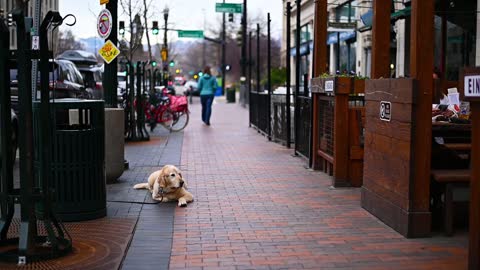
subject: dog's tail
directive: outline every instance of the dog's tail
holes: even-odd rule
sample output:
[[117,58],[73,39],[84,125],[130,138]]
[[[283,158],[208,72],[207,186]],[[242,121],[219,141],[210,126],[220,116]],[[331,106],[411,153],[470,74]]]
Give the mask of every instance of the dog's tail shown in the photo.
[[132,188],[137,189],[147,189],[149,188],[149,184],[147,183],[142,183],[138,184],[134,185],[134,187]]

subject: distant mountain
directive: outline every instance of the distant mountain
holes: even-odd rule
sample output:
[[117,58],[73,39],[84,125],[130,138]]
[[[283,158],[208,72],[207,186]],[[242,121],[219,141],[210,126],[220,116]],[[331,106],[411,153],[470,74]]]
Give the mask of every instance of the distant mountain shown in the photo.
[[[91,52],[92,53],[97,54],[98,51],[104,43],[104,40],[100,38],[96,37],[91,37],[89,38],[85,38],[79,39],[79,43],[80,41],[85,47],[85,51]],[[188,41],[178,40],[174,42],[175,51],[178,53],[184,53],[189,47],[193,45],[196,41]],[[155,47],[156,44],[150,44],[152,45],[152,49],[154,54],[159,52],[156,52]],[[148,51],[148,46],[147,44],[143,44],[144,51]]]
[[98,51],[104,43],[104,40],[100,38],[96,37],[91,37],[89,38],[78,39],[85,46],[85,50],[89,52],[93,53],[96,55]]

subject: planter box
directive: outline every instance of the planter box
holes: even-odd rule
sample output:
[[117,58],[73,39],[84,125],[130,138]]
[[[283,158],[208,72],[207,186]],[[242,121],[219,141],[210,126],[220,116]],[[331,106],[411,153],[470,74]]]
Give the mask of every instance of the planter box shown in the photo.
[[365,93],[365,79],[354,79],[354,83],[353,94],[356,94]]

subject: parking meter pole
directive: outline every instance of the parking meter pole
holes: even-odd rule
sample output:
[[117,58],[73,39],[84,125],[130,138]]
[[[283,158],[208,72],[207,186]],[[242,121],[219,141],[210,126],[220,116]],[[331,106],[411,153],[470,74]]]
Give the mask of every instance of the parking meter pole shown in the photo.
[[29,202],[33,201],[32,195],[33,195],[34,178],[33,167],[33,127],[31,85],[31,60],[27,59],[27,55],[29,40],[25,27],[24,14],[22,10],[15,10],[12,14],[17,26],[17,49],[18,81],[19,85],[18,89],[19,107],[19,139],[20,161],[20,181],[21,219],[19,241],[19,256],[26,256],[32,252],[37,234],[36,227],[36,219],[33,205]]
[[[12,131],[10,111],[11,102],[10,97],[10,88],[9,57],[9,45],[10,39],[9,30],[4,20],[0,20],[0,110],[0,123],[1,153],[12,153],[10,137],[11,138]],[[1,160],[1,165],[0,202],[1,207],[0,228],[0,240],[6,240],[8,229],[11,223],[14,212],[14,206],[12,202],[8,200],[8,196],[13,190],[13,162],[11,154],[4,154]]]
[[[110,108],[117,108],[117,91],[118,81],[117,74],[118,62],[116,58],[110,63],[105,65],[103,80],[104,91],[105,107]],[[117,45],[118,41],[117,32],[118,8],[118,1],[109,1],[106,5],[106,9],[110,11],[112,18],[111,32],[108,38],[111,42]]]

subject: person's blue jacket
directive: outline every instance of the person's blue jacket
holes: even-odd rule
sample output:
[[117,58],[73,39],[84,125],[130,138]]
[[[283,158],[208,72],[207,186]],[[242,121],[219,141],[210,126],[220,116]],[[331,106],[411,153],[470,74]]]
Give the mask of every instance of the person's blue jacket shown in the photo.
[[198,85],[198,90],[200,91],[200,95],[214,95],[218,86],[217,81],[215,77],[208,74],[204,74],[200,79]]

